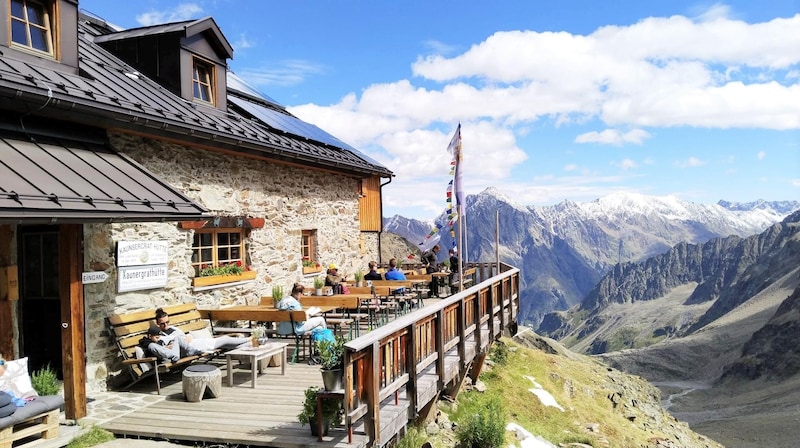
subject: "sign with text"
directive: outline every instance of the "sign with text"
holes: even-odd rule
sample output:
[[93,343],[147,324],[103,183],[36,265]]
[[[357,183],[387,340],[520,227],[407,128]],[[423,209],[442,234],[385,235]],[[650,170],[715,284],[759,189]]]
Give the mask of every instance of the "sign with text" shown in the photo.
[[159,240],[145,240],[141,241],[119,241],[117,244],[117,267],[151,265],[159,265],[168,263],[168,242]]
[[168,277],[168,268],[166,264],[160,265],[120,267],[118,270],[118,292],[125,292],[158,288],[162,288],[167,285]]
[[85,284],[101,283],[106,281],[108,277],[107,273],[103,271],[94,271],[90,272],[82,272],[82,283]]

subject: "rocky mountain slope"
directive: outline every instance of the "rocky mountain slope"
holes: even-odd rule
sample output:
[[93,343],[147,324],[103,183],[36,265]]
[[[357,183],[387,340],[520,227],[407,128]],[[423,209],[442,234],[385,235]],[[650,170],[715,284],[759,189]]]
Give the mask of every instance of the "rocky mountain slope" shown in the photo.
[[[717,204],[695,204],[672,196],[654,197],[628,193],[619,193],[587,203],[563,202],[554,206],[530,207],[519,204],[494,188],[489,188],[483,192],[466,198],[468,260],[472,261],[495,260],[495,220],[499,213],[500,259],[522,269],[523,287],[521,297],[520,323],[538,326],[544,315],[553,310],[566,310],[578,303],[616,263],[640,261],[665,251],[682,242],[697,244],[719,237],[733,235],[744,237],[759,233],[800,207],[797,201],[738,203],[722,201]],[[396,216],[385,221],[385,230],[402,236],[412,242],[422,242],[434,224]],[[442,232],[442,246],[449,247],[452,242],[447,232]],[[442,215],[436,222],[442,224],[446,221]]]
[[773,446],[793,446],[800,434],[796,419],[800,412],[800,293],[800,211],[759,234],[746,238],[733,237],[717,239],[698,245],[679,245],[666,253],[641,263],[616,266],[573,312],[549,315],[546,321],[566,345],[579,352],[596,353],[616,368],[642,376],[660,387],[667,397],[672,414],[690,423],[692,428],[730,447]]

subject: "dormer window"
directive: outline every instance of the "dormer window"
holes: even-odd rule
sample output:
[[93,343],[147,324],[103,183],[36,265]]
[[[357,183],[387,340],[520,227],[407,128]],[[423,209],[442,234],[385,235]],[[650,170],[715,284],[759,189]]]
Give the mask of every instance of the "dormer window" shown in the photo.
[[194,99],[204,102],[214,104],[214,66],[211,64],[197,58],[193,58],[193,93]]
[[21,47],[36,50],[54,56],[53,34],[52,25],[54,16],[53,3],[34,0],[11,0],[11,39],[14,44]]

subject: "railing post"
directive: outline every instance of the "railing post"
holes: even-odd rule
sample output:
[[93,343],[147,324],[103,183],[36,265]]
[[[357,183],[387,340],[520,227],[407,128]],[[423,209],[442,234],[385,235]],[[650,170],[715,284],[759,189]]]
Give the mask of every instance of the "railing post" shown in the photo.
[[367,404],[368,408],[367,415],[367,420],[365,423],[365,427],[368,437],[372,442],[371,446],[380,446],[380,403],[379,399],[380,395],[380,341],[375,341],[371,346],[370,355],[369,353],[370,360],[367,379],[366,386],[370,392]]
[[438,389],[441,390],[444,388],[445,370],[444,344],[445,340],[445,326],[446,322],[445,315],[445,310],[443,308],[437,312],[435,331],[435,343],[436,351],[438,354],[438,358],[436,361],[436,369],[438,377],[437,384]]
[[407,339],[406,356],[406,371],[409,376],[409,380],[407,384],[407,398],[410,403],[409,416],[409,420],[415,420],[418,414],[417,408],[418,398],[418,375],[416,370],[416,366],[418,361],[416,358],[417,330],[416,322],[412,323]]
[[458,347],[458,352],[460,361],[459,363],[459,367],[462,371],[467,364],[466,355],[466,322],[465,301],[463,297],[457,309],[457,326],[458,324],[457,333],[459,338]]

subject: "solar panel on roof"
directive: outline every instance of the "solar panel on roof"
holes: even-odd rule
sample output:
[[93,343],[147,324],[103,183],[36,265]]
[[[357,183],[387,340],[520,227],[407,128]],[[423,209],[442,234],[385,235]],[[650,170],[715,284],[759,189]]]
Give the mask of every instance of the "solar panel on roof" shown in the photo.
[[229,90],[235,90],[264,100],[282,109],[285,109],[285,107],[270,97],[266,95],[236,75],[232,72],[227,72],[226,77],[226,85]]

